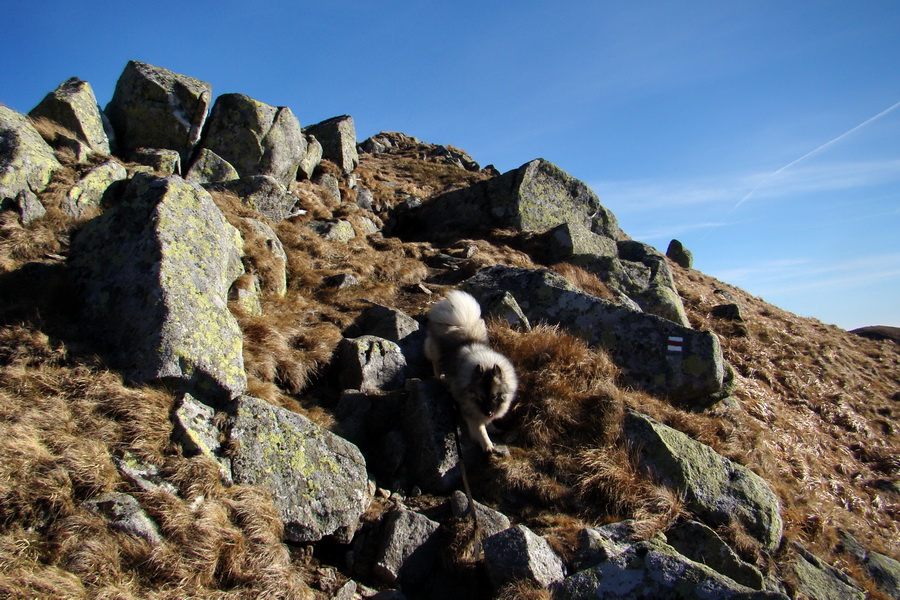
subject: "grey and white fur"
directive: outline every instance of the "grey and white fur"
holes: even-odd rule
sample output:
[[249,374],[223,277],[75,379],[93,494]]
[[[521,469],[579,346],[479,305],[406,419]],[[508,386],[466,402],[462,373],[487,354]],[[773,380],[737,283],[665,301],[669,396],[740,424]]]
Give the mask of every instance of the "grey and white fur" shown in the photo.
[[453,289],[447,296],[432,307],[428,316],[427,336],[424,345],[425,356],[432,362],[435,374],[446,382],[472,437],[484,451],[493,453],[499,451],[491,442],[487,429],[493,419],[500,418],[506,414],[514,398],[518,383],[514,367],[507,358],[489,347],[487,332],[478,302],[470,294]]

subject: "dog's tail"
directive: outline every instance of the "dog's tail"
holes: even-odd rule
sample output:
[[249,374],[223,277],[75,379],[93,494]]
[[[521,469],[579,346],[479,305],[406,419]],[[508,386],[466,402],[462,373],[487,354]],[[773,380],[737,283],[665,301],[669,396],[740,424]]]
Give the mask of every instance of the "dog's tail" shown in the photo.
[[468,293],[457,290],[451,290],[445,298],[433,306],[429,312],[429,332],[436,337],[438,342],[442,345],[457,346],[472,343],[487,343],[487,332],[485,324],[481,317],[481,311],[478,302]]

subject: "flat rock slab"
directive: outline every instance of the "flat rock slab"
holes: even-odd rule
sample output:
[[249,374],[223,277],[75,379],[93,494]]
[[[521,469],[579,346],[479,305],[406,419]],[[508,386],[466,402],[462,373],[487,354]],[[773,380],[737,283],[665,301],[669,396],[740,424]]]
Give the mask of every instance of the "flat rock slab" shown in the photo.
[[260,486],[270,491],[285,526],[285,537],[292,542],[314,542],[330,535],[342,543],[349,543],[370,500],[365,459],[357,447],[346,440],[322,428],[303,416],[252,397],[244,396],[237,401],[229,439],[236,448],[232,457],[234,483]]

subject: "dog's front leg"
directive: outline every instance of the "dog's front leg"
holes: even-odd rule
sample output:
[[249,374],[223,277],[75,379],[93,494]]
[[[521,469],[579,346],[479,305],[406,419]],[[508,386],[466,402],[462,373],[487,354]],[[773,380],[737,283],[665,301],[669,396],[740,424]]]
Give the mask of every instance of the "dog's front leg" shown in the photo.
[[470,436],[483,450],[490,453],[494,452],[494,447],[487,432],[485,424],[470,419],[467,423]]

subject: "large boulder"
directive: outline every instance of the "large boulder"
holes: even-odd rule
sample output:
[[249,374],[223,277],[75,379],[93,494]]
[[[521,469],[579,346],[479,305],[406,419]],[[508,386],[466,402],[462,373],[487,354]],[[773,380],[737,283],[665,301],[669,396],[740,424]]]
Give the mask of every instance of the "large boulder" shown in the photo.
[[87,145],[92,151],[107,156],[111,151],[101,113],[91,86],[88,82],[73,77],[62,83],[52,92],[47,95],[36,107],[29,112],[29,116],[35,119],[44,118],[73,133],[78,141]]
[[322,151],[321,157],[332,161],[346,174],[351,172],[359,165],[359,159],[357,151],[355,127],[352,117],[343,115],[304,128],[304,133],[314,136],[321,145]]
[[224,182],[239,179],[239,174],[233,166],[214,152],[206,148],[202,148],[197,153],[190,167],[184,175],[185,179],[199,183],[211,183]]
[[289,108],[271,106],[242,94],[231,93],[218,96],[213,108],[200,146],[214,152],[233,166],[242,177],[257,175],[269,175],[286,187],[296,179],[298,168],[306,154],[307,142],[302,133],[299,121]]
[[193,149],[200,137],[211,100],[212,87],[209,83],[141,62],[129,61],[117,82],[113,97],[105,110],[116,135],[117,150],[123,154],[141,148],[164,148],[178,151],[181,157],[181,164],[188,164]]
[[459,485],[461,477],[455,437],[457,429],[455,411],[452,398],[443,384],[435,379],[407,381],[407,389],[410,393],[402,414],[402,425],[407,444],[407,465],[412,482],[426,491],[437,493],[448,493]]
[[769,552],[774,551],[781,541],[783,526],[778,498],[765,481],[749,469],[718,454],[711,448],[645,415],[628,409],[623,424],[623,435],[637,452],[641,466],[652,474],[655,479],[683,495],[686,507],[707,524],[715,526],[737,521]]
[[797,553],[790,567],[797,581],[798,591],[806,597],[818,600],[864,600],[868,595],[859,586],[843,572],[826,563],[795,542],[792,547]]
[[658,316],[635,311],[580,291],[559,275],[546,270],[498,266],[484,269],[463,283],[462,287],[478,298],[482,305],[489,305],[495,296],[507,292],[513,296],[530,323],[544,322],[561,326],[592,344],[606,348],[630,382],[651,392],[666,395],[678,401],[699,401],[722,392],[725,369],[720,343],[714,334],[690,329]]
[[270,491],[284,523],[286,539],[303,543],[316,541],[330,535],[342,543],[349,543],[370,501],[365,459],[356,446],[319,426],[301,415],[248,396],[242,396],[237,403],[230,431],[230,441],[234,448],[232,455],[233,476],[236,483],[259,486]]
[[104,342],[113,362],[133,381],[171,380],[205,398],[224,399],[238,397],[246,388],[240,328],[227,306],[227,293],[232,283],[243,271],[241,260],[243,242],[238,231],[228,223],[207,192],[175,176],[160,178],[140,173],[131,180],[120,202],[87,224],[73,240],[68,261],[91,327],[99,339]]
[[779,593],[755,590],[741,585],[706,566],[689,560],[665,544],[655,541],[638,543],[606,561],[572,575],[553,587],[553,597],[557,600],[593,600],[599,598],[614,600],[630,600],[648,598],[661,598],[683,600],[787,600],[787,596]]
[[619,263],[622,269],[618,276],[605,278],[613,287],[621,289],[626,295],[637,303],[645,312],[657,315],[689,328],[689,321],[677,290],[671,270],[665,257],[650,245],[631,240],[617,242]]
[[45,189],[54,171],[61,167],[53,151],[25,116],[0,104],[0,201],[8,200],[13,201],[23,192],[39,193]]
[[597,196],[589,187],[546,160],[536,159],[512,171],[466,188],[448,192],[423,205],[424,218],[429,231],[473,232],[496,227],[503,227],[528,232],[543,232],[563,223],[569,223],[591,231],[594,217],[603,209]]

